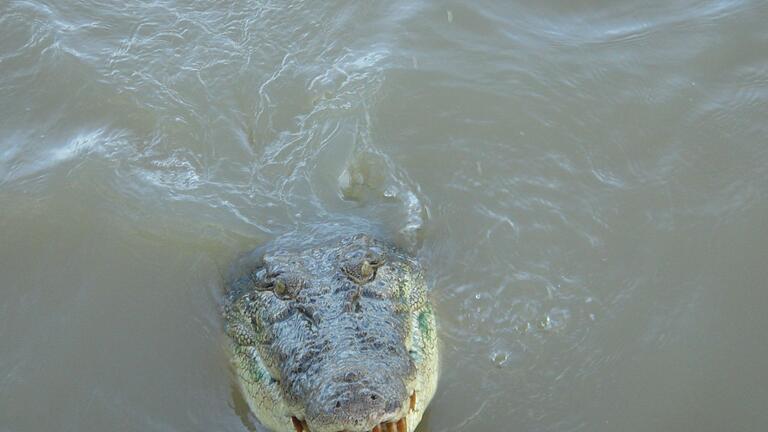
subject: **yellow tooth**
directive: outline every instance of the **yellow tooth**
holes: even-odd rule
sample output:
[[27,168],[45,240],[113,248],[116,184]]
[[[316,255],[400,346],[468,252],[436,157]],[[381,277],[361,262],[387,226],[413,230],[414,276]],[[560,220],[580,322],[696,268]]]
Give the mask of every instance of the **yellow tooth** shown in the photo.
[[396,432],[396,426],[394,422],[388,422],[387,425],[387,432]]
[[410,411],[414,411],[416,407],[416,392],[414,391],[410,397],[410,405],[409,407]]
[[374,427],[371,432],[381,432],[379,425],[378,425],[374,426]]
[[407,432],[407,427],[406,418],[404,417],[397,422],[397,432]]
[[301,432],[303,431],[303,427],[301,421],[300,421],[294,416],[295,417],[291,417],[292,422],[295,430],[297,431],[295,432]]

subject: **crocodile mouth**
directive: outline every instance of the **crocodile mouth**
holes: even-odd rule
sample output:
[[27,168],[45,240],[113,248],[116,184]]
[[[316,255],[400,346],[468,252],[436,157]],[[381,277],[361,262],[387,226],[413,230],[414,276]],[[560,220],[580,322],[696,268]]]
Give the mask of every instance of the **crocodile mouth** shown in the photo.
[[[408,432],[407,414],[396,420],[382,422],[374,426],[371,430],[371,432]],[[311,431],[306,421],[293,416],[291,419],[296,432],[311,432]],[[414,412],[416,409],[416,392],[414,391],[410,396],[408,402],[408,413]],[[347,431],[338,431],[341,432],[349,432]]]

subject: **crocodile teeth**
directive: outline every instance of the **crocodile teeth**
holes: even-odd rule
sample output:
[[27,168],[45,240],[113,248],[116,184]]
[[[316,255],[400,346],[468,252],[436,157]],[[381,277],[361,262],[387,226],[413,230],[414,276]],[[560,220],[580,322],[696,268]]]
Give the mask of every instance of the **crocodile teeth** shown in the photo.
[[293,416],[291,419],[296,432],[303,432],[303,427],[302,423],[297,417]]
[[[408,432],[407,422],[407,418],[403,417],[396,421],[382,423],[373,427],[372,432]],[[293,425],[296,432],[310,432],[309,428],[306,421],[297,419],[294,415],[291,419]],[[344,430],[339,432],[345,432]]]
[[293,425],[296,432],[310,432],[310,430],[305,420],[300,420],[296,417],[292,415],[291,420]]
[[400,432],[407,432],[407,421],[405,417],[402,417],[397,423],[397,431]]
[[416,392],[414,391],[410,397],[409,406],[410,411],[415,411],[416,407]]

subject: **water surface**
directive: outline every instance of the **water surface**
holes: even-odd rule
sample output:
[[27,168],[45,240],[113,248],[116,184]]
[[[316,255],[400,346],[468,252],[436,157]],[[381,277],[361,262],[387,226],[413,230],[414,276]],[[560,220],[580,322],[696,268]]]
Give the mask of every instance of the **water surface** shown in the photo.
[[768,313],[768,25],[768,6],[761,0],[543,1],[321,1],[155,1],[141,2],[0,0],[0,431],[262,431],[242,403],[228,362],[219,311],[223,275],[236,256],[294,228],[318,237],[340,230],[373,229],[414,252],[427,268],[440,323],[443,358],[441,385],[420,431],[646,431],[650,430],[753,431],[766,428],[768,397]]

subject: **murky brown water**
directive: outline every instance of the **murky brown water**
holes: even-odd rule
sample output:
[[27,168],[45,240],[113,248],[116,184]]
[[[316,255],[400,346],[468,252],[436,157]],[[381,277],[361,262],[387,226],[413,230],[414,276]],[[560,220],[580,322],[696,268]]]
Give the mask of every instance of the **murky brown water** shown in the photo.
[[440,320],[443,355],[441,386],[420,431],[758,431],[768,422],[768,285],[768,5],[763,1],[601,1],[553,2],[328,1],[138,2],[0,0],[0,431],[261,431],[241,404],[227,359],[218,310],[222,274],[236,256],[294,227],[323,235],[339,227],[361,229],[369,223],[417,253],[429,270]]

